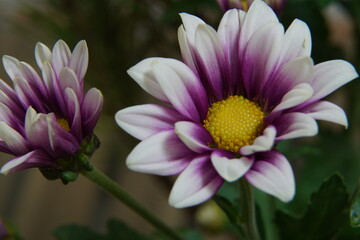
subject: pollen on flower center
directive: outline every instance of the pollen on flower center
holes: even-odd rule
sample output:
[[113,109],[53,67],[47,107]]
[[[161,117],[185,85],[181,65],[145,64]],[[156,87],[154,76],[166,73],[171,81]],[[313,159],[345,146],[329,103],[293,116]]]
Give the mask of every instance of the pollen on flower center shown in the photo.
[[237,153],[242,146],[251,145],[255,139],[255,138],[259,136],[263,130],[265,125],[264,120],[265,114],[257,103],[251,101],[241,96],[234,95],[224,100],[213,103],[211,107],[209,108],[206,120],[204,120],[204,126],[211,135],[217,148],[231,151]]
[[57,121],[61,127],[67,131],[70,131],[70,128],[67,120],[63,119],[64,118],[61,118],[57,119]]

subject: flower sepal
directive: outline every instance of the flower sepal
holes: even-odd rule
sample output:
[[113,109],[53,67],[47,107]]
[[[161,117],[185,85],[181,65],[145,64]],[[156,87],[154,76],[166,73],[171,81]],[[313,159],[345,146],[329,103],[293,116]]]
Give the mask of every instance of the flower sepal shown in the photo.
[[49,180],[54,180],[61,179],[63,184],[67,184],[76,180],[78,176],[81,171],[90,171],[94,169],[93,165],[90,161],[90,158],[95,151],[100,145],[99,139],[93,134],[92,136],[85,139],[82,143],[81,148],[78,152],[71,156],[58,159],[56,167],[49,167],[39,168],[44,177]]

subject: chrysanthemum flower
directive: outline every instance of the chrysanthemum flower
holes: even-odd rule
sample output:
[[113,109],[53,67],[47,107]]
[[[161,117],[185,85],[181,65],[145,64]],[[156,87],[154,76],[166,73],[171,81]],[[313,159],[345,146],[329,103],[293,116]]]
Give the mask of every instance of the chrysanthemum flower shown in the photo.
[[93,130],[98,120],[103,104],[103,97],[99,90],[92,88],[85,95],[83,90],[84,78],[88,64],[88,49],[85,41],[80,41],[72,52],[64,41],[59,40],[55,45],[52,51],[42,43],[37,44],[35,50],[36,61],[42,73],[42,78],[29,64],[20,61],[13,57],[7,56],[3,57],[4,68],[11,79],[14,87],[12,88],[2,80],[0,80],[0,151],[14,155],[17,157],[9,161],[1,168],[1,173],[7,173],[30,168],[43,168],[56,169],[61,168],[60,163],[61,159],[70,158],[89,142],[93,134]]
[[261,1],[254,1],[247,13],[240,10],[229,10],[223,17],[217,31],[195,16],[183,13],[181,17],[183,22],[178,31],[179,42],[184,63],[175,59],[159,58],[147,58],[128,70],[129,75],[145,90],[166,105],[148,104],[126,108],[116,113],[116,120],[120,127],[141,141],[128,156],[127,164],[130,169],[141,172],[162,175],[172,175],[180,173],[170,194],[169,203],[178,208],[196,205],[210,198],[226,180],[231,182],[243,177],[255,187],[286,202],[293,198],[295,191],[293,171],[285,156],[273,148],[275,144],[284,140],[317,135],[318,131],[316,120],[325,120],[347,126],[347,119],[343,110],[332,103],[321,99],[358,76],[352,65],[342,60],[334,60],[315,65],[310,57],[311,47],[311,37],[307,24],[296,19],[285,32],[271,8]]
[[[218,3],[220,7],[224,12],[233,8],[241,9],[242,10],[247,11],[249,7],[254,1],[255,0],[217,0]],[[283,9],[287,2],[287,0],[264,0],[275,12],[279,13]]]

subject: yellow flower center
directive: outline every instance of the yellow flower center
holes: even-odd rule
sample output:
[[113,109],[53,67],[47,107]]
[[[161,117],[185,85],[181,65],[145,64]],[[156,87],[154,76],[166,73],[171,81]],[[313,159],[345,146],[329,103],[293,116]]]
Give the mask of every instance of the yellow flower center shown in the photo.
[[237,153],[242,146],[251,145],[255,139],[257,137],[261,134],[265,126],[264,120],[265,114],[257,103],[251,101],[241,96],[234,95],[224,100],[213,103],[208,112],[206,120],[204,122],[204,126],[211,135],[217,148],[231,151]]
[[61,127],[67,131],[70,131],[70,128],[67,120],[60,118],[58,119],[57,120],[57,121]]

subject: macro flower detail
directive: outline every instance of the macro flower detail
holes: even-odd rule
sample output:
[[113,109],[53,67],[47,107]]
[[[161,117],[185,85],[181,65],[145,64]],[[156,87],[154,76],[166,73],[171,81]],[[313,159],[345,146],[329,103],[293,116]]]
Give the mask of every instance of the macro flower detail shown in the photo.
[[42,77],[28,64],[10,56],[3,56],[4,68],[11,79],[14,87],[12,88],[2,80],[0,80],[0,140],[0,151],[17,156],[1,167],[1,173],[8,173],[34,167],[46,170],[62,170],[61,162],[86,148],[87,144],[93,141],[93,130],[99,118],[103,103],[103,98],[101,92],[95,88],[90,89],[86,94],[83,89],[84,79],[88,64],[88,49],[85,41],[80,41],[72,52],[64,41],[59,40],[54,46],[52,51],[42,43],[37,44],[35,50],[36,61],[41,71]]
[[[221,9],[225,12],[228,10],[235,8],[242,10],[247,11],[249,7],[254,1],[255,0],[217,0],[217,2]],[[280,13],[283,9],[285,6],[287,2],[287,0],[262,0],[265,2],[277,13]]]
[[284,140],[302,137],[315,136],[318,132],[317,120],[324,120],[347,126],[347,119],[343,110],[334,104],[321,99],[358,76],[353,66],[348,62],[341,60],[334,60],[314,65],[311,55],[311,36],[307,24],[295,19],[286,31],[271,8],[262,1],[255,0],[247,12],[235,9],[225,12],[217,31],[197,17],[184,13],[180,14],[183,24],[177,29],[183,61],[166,58],[146,58],[128,70],[129,75],[146,91],[165,104],[148,104],[130,107],[120,110],[115,117],[118,125],[130,134],[141,141],[131,152],[126,161],[129,168],[135,171],[160,175],[169,175],[180,174],[175,183],[169,197],[169,204],[178,208],[193,206],[205,201],[214,195],[225,181],[233,182],[243,177],[255,187],[285,202],[292,200],[295,193],[295,184],[293,171],[286,157],[275,148],[275,144]]

